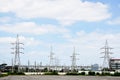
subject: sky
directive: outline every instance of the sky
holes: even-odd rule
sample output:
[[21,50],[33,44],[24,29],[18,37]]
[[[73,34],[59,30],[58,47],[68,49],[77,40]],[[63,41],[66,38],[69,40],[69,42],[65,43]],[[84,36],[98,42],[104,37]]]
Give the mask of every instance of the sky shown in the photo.
[[31,66],[36,61],[38,65],[41,61],[43,65],[49,65],[49,57],[51,48],[50,47],[52,46],[55,60],[54,64],[61,65],[71,65],[71,57],[73,53],[73,49],[75,46],[75,51],[77,55],[77,59],[76,64],[81,66],[88,65],[96,64],[102,65],[103,61],[101,57],[105,55],[100,53],[104,51],[99,48],[104,47],[106,39],[108,42],[109,46],[115,48],[111,50],[111,52],[115,53],[111,55],[111,57],[116,58],[120,58],[120,0],[0,0],[0,64],[5,63],[11,65],[12,61],[11,61],[13,57],[14,60],[14,54],[11,54],[13,45],[10,44],[14,42],[15,42],[17,34],[19,35],[20,42],[24,43],[25,44],[20,46],[25,48],[23,49],[25,50],[20,50],[25,53],[24,54],[20,54],[21,63],[22,65],[26,65],[29,59]]

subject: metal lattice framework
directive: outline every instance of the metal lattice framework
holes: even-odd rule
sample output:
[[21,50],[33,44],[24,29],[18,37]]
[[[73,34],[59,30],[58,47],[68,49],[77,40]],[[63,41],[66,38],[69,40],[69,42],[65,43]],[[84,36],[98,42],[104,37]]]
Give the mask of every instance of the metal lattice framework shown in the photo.
[[52,45],[51,48],[49,59],[50,58],[49,66],[53,66],[54,60],[54,55]]
[[49,58],[49,64],[48,69],[49,71],[52,67],[54,62],[54,55],[52,45],[51,48]]
[[71,57],[72,59],[71,71],[75,70],[75,69],[77,65],[76,64],[77,59],[78,60],[76,56],[77,55],[79,54],[76,54],[75,50],[75,46],[73,52],[73,53]]
[[18,70],[19,72],[19,68],[21,64],[20,59],[20,53],[24,53],[19,50],[23,49],[25,49],[20,46],[25,44],[19,42],[19,35],[17,35],[16,40],[14,43],[10,43],[14,46],[10,49],[14,49],[13,50],[12,54],[16,55],[14,57],[14,61],[13,66],[18,66]]
[[104,58],[102,68],[109,68],[109,61],[111,57],[110,58],[110,54],[111,54],[113,53],[109,51],[112,49],[114,49],[108,46],[108,41],[106,40],[105,46],[101,48],[101,49],[105,50],[102,52],[100,52],[104,54],[104,56],[100,58]]

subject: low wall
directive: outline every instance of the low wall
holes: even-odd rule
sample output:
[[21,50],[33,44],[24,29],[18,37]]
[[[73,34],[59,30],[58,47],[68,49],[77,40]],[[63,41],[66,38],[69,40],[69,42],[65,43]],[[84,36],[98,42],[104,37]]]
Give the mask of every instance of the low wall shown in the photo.
[[[44,75],[46,73],[44,72],[25,72],[25,75]],[[66,75],[66,73],[64,72],[58,72],[58,75]]]

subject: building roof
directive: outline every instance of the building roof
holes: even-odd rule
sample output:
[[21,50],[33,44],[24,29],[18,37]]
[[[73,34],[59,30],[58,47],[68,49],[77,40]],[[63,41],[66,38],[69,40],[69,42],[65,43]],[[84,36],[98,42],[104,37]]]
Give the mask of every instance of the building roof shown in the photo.
[[112,60],[120,60],[120,59],[109,59]]

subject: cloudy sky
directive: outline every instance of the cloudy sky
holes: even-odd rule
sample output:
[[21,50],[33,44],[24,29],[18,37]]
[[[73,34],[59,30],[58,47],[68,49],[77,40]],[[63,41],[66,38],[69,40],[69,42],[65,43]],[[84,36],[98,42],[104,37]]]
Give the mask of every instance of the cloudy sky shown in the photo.
[[30,64],[34,64],[34,60],[38,63],[42,62],[44,66],[45,65],[50,63],[49,62],[50,46],[54,47],[53,48],[54,56],[56,59],[56,63],[60,65],[71,65],[71,56],[73,52],[73,48],[75,45],[77,55],[78,60],[77,61],[77,65],[89,65],[97,63],[101,65],[103,61],[100,57],[104,55],[99,53],[103,52],[103,50],[99,49],[105,45],[105,41],[108,40],[109,46],[115,48],[111,51],[115,54],[110,55],[115,58],[120,58],[120,0],[0,0],[0,63],[4,63],[11,64],[11,59],[14,58],[14,55],[10,53],[13,51],[9,48],[13,47],[10,43],[15,41],[16,35],[19,34],[20,41],[24,43],[24,47],[25,49],[23,50],[24,54],[21,54],[21,63],[23,64],[27,64],[28,59],[30,62]]

